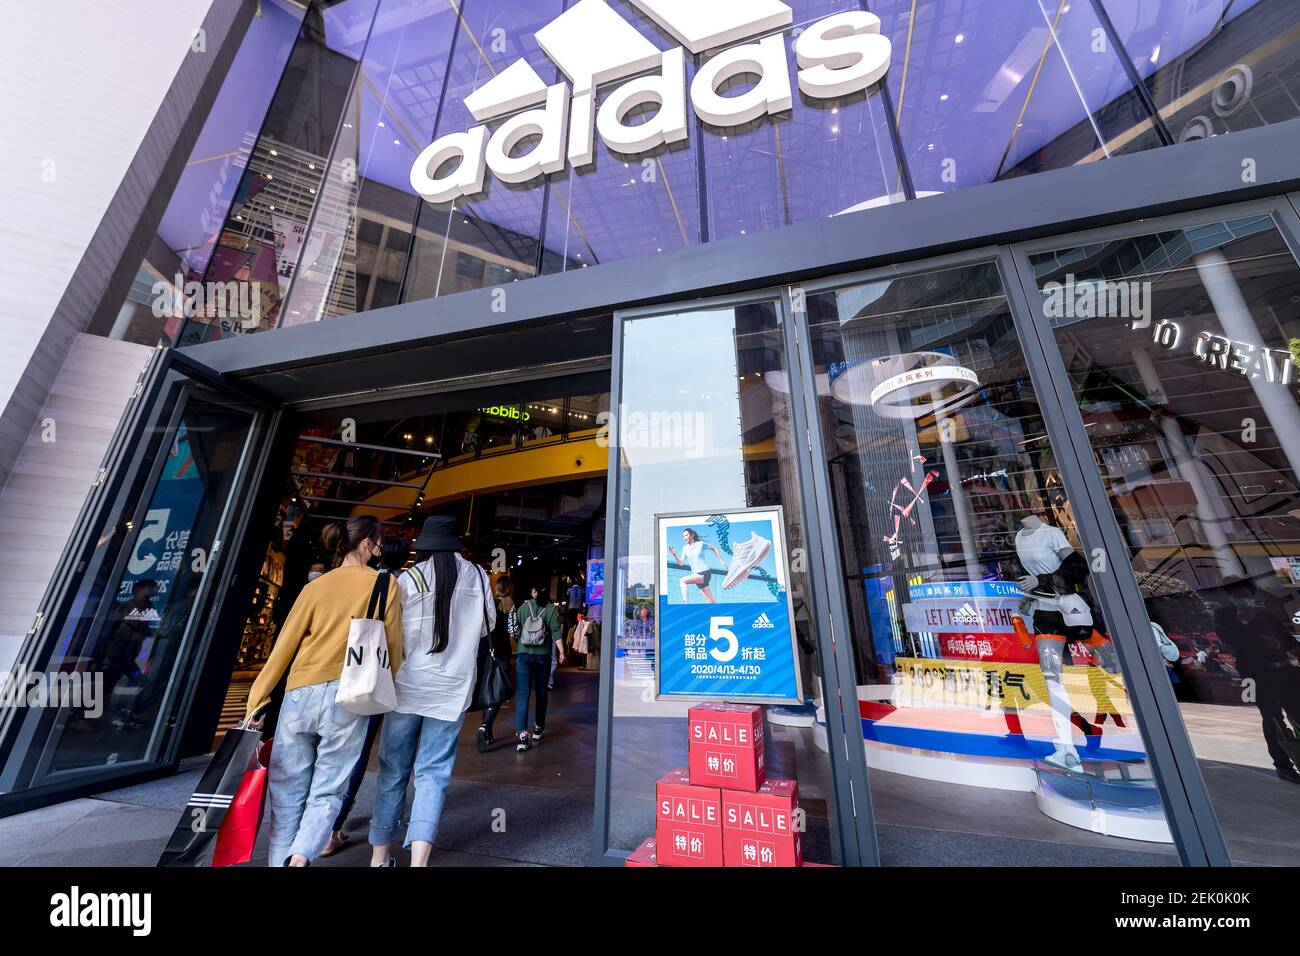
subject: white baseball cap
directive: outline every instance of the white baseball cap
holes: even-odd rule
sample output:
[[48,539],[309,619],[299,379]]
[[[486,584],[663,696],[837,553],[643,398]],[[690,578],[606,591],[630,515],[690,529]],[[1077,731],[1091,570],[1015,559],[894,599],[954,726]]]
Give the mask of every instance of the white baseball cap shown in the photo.
[[1093,619],[1090,608],[1081,595],[1077,594],[1063,595],[1059,600],[1060,612],[1067,627],[1086,627],[1093,625]]

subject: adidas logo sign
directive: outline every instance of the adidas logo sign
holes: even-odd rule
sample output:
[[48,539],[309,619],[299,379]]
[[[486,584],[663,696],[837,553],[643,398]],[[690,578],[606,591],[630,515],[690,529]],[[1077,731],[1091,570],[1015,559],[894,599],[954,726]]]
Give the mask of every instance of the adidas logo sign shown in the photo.
[[[689,103],[701,121],[726,130],[793,107],[785,31],[792,23],[791,7],[777,0],[629,0],[681,45],[662,52],[603,0],[579,0],[534,35],[538,45],[568,81],[547,85],[528,61],[519,59],[464,99],[468,111],[482,125],[440,137],[421,152],[409,172],[412,189],[433,204],[484,192],[488,169],[504,183],[519,184],[572,167],[577,170],[594,164],[596,135],[613,153],[632,156],[686,140],[690,124],[687,110],[686,53],[696,54],[767,33],[761,40],[724,49],[700,66],[689,86]],[[880,33],[880,18],[866,11],[853,10],[832,15],[802,29],[794,43],[799,91],[809,99],[836,99],[866,90],[888,73],[892,43]],[[723,93],[732,79],[756,75],[754,86],[734,96]],[[604,96],[597,109],[597,86],[634,76]],[[648,119],[631,125],[648,108],[655,109]],[[505,118],[493,132],[485,124]],[[518,155],[518,147],[531,140],[531,147]]]
[[759,629],[770,629],[775,627],[774,623],[768,617],[764,611],[755,621],[752,626],[752,628]]

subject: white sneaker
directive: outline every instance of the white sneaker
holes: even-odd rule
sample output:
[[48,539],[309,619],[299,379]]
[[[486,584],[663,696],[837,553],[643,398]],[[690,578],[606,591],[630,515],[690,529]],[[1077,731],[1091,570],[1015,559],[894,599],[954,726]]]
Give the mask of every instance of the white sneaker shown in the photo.
[[1043,758],[1042,762],[1048,765],[1070,773],[1081,773],[1083,769],[1079,758],[1074,750],[1057,747],[1051,754]]
[[732,588],[747,580],[749,573],[769,554],[771,542],[761,537],[755,532],[751,532],[751,538],[735,547],[730,565],[722,586],[724,590]]
[[527,732],[522,732],[517,735],[517,744],[516,748],[517,752],[523,752],[529,750],[528,737]]

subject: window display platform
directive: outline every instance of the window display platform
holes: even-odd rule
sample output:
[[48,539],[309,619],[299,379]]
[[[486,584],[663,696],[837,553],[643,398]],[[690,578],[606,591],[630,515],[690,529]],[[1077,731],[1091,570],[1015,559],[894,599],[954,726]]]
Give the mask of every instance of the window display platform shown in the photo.
[[[1157,789],[1147,770],[1145,749],[1134,727],[1106,728],[1103,734],[1084,735],[1077,727],[1072,741],[1084,768],[1081,772],[1066,772],[1042,762],[1055,748],[1052,720],[1044,714],[895,706],[887,701],[894,691],[890,685],[867,685],[857,688],[868,765],[876,771],[988,789],[1033,793],[1041,813],[1069,826],[1111,836],[1157,843],[1173,843]],[[814,738],[819,747],[826,747],[824,708],[819,700]]]

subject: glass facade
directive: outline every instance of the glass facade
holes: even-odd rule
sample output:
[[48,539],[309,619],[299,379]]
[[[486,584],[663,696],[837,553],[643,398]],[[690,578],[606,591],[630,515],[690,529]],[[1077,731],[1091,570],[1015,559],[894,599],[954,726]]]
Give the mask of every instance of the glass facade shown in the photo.
[[93,680],[95,707],[85,707],[81,699],[61,700],[60,706],[28,711],[17,719],[40,744],[10,752],[0,764],[0,791],[48,786],[104,768],[140,766],[161,760],[178,729],[176,722],[191,676],[201,664],[204,649],[199,626],[212,595],[212,578],[207,573],[232,522],[228,506],[245,458],[256,413],[203,388],[176,385],[165,398],[172,408],[147,431],[141,453],[147,466],[107,512],[75,586],[77,602],[48,647],[40,669],[69,682]]
[[[656,624],[667,611],[656,595],[656,515],[694,510],[712,513],[781,505],[790,555],[806,555],[805,518],[801,508],[789,388],[789,367],[777,303],[762,301],[734,307],[707,308],[627,320],[622,342],[626,362],[611,429],[618,431],[618,549],[605,631],[614,641],[613,682],[610,848],[630,852],[656,827],[656,780],[688,764],[687,701],[656,697],[655,673],[665,665],[656,654]],[[821,864],[840,863],[831,760],[808,712],[767,707],[766,776],[795,782],[806,823],[803,838],[804,858]],[[818,652],[816,611],[805,558],[790,562],[789,594],[792,602],[796,665],[809,698],[819,693],[823,663]],[[714,590],[723,595],[725,563],[738,549],[720,515],[713,516],[705,537],[716,545]],[[685,602],[702,605],[713,593],[703,588]]]
[[1300,807],[1300,570],[1300,418],[1293,367],[1300,333],[1300,269],[1270,216],[1253,216],[1041,252],[1030,257],[1035,279],[1114,517],[1124,536],[1154,641],[1160,644],[1171,683],[1234,860],[1246,863],[1300,864],[1295,825]]
[[[1300,115],[1295,69],[1300,12],[1287,0],[1199,3],[1098,0],[791,0],[791,24],[782,30],[792,105],[733,128],[714,127],[687,106],[686,137],[637,155],[615,154],[596,135],[593,160],[512,185],[489,176],[482,191],[456,202],[427,203],[409,182],[413,160],[430,141],[476,126],[465,99],[521,62],[545,85],[568,80],[537,42],[536,33],[574,5],[560,0],[351,0],[340,4],[310,6],[238,186],[233,175],[207,218],[226,216],[220,234],[188,237],[184,247],[210,251],[186,259],[186,278],[260,282],[259,314],[235,322],[195,309],[185,343],[348,314],[747,235],[796,223],[1281,121]],[[889,71],[867,91],[830,99],[810,97],[799,86],[798,37],[828,18],[867,11],[890,42]],[[608,0],[608,7],[658,51],[674,50],[678,41],[629,0]],[[685,55],[687,84],[712,59],[757,39],[751,38]],[[718,86],[723,97],[737,98],[753,90],[760,76],[741,72]],[[598,108],[628,80],[597,78],[593,95]],[[178,196],[169,219],[200,216],[202,203]],[[142,272],[133,301],[145,299],[145,278],[173,274],[158,263]],[[117,333],[149,338],[155,329],[135,330],[127,307]],[[653,106],[625,119],[632,128],[655,117]],[[536,148],[535,135],[516,145],[515,156]],[[267,91],[230,94],[250,104]],[[493,131],[510,117],[488,119]],[[161,336],[175,338],[174,319]]]
[[[915,818],[904,806],[955,796],[964,787],[982,788],[978,801],[955,800],[941,816],[922,824],[1019,839],[1165,843],[1171,840],[1103,609],[1090,587],[1090,548],[1082,542],[995,262],[811,294],[807,301],[822,433],[828,452],[845,591],[850,602],[861,723],[880,822]],[[1022,865],[1044,862],[1029,855],[1015,860]]]
[[[618,312],[620,301],[597,302],[591,313],[499,328],[478,369],[418,376],[400,363],[354,389],[307,397],[292,411],[391,386],[394,404],[432,396],[450,373],[476,397],[453,412],[424,409],[382,440],[390,453],[340,481],[377,488],[363,500],[336,484],[289,495],[276,520],[341,517],[312,507],[374,505],[390,528],[409,538],[426,503],[460,507],[462,465],[509,465],[514,453],[611,439],[609,584],[601,690],[603,850],[629,853],[656,827],[656,781],[688,763],[685,702],[659,694],[659,518],[708,514],[721,566],[675,566],[704,576],[730,576],[727,514],[779,507],[799,699],[765,707],[767,776],[797,784],[805,859],[821,865],[871,860],[878,849],[852,828],[873,817],[885,864],[940,864],[967,842],[1012,864],[1170,864],[1193,841],[1211,859],[1220,833],[1233,863],[1300,864],[1300,429],[1295,386],[1300,350],[1300,279],[1292,199],[1280,199],[1092,233],[1016,243],[775,290],[732,280],[737,296]],[[134,341],[192,345],[589,268],[669,252],[947,192],[1297,119],[1300,13],[1285,0],[1183,2],[1096,0],[793,0],[791,24],[767,33],[783,54],[791,105],[733,128],[705,122],[687,102],[685,136],[629,156],[594,138],[592,157],[516,184],[489,175],[476,193],[439,203],[417,195],[410,169],[429,143],[477,125],[467,99],[522,65],[545,86],[573,80],[536,36],[575,0],[358,0],[300,5],[269,0],[252,26],[111,334]],[[53,669],[106,673],[106,713],[31,716],[0,770],[0,794],[157,759],[174,747],[181,682],[202,662],[205,613],[221,606],[191,560],[220,546],[230,501],[251,493],[248,463],[266,409],[222,397],[212,382],[167,393],[174,407],[139,434],[140,460],[99,521],[91,569],[74,583],[40,653]],[[827,99],[803,90],[797,40],[832,15],[874,15],[891,59],[870,89]],[[491,388],[565,378],[566,351],[584,321],[614,312],[612,391],[493,393]],[[261,581],[236,656],[260,663],[288,607]],[[257,314],[230,316],[189,300],[189,285],[252,284]],[[638,40],[663,53],[680,41],[632,0],[603,0]],[[294,474],[318,473],[307,445],[355,465],[332,424],[301,433]],[[364,355],[316,356],[343,380],[386,362],[381,343]],[[685,87],[715,59],[758,41],[754,36],[685,53]],[[657,68],[592,81],[595,113]],[[724,99],[743,100],[767,79],[745,68],[718,87]],[[659,121],[662,101],[621,116],[629,130]],[[546,347],[495,362],[517,332]],[[512,160],[540,147],[532,134],[506,151]],[[489,133],[537,102],[485,120]],[[277,386],[292,393],[297,367],[284,367]],[[869,815],[849,783],[869,786]],[[661,301],[644,287],[622,302]]]

